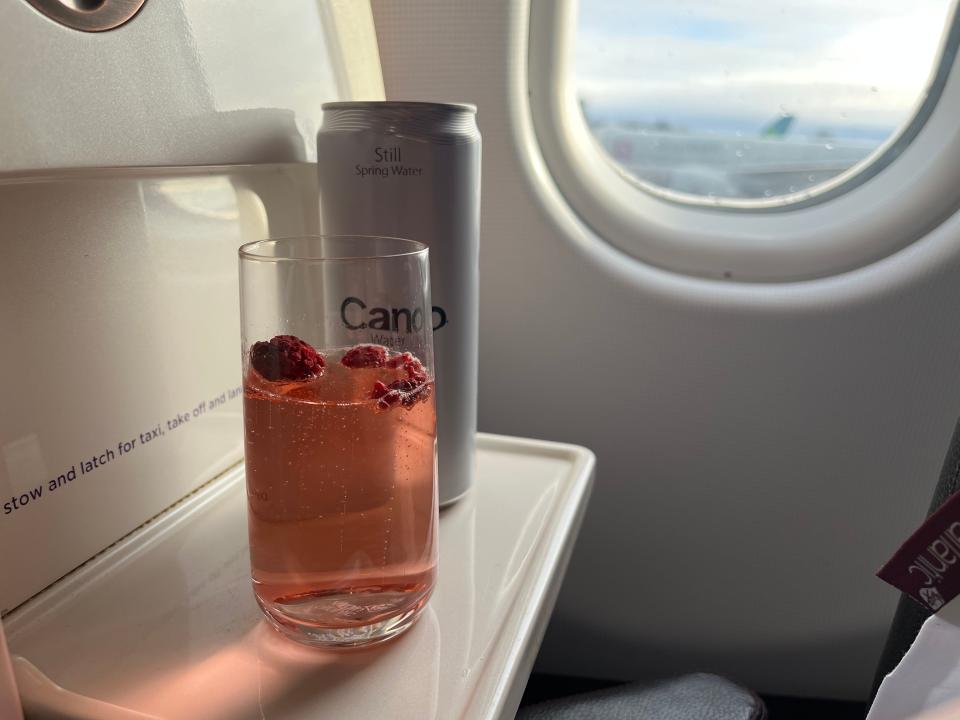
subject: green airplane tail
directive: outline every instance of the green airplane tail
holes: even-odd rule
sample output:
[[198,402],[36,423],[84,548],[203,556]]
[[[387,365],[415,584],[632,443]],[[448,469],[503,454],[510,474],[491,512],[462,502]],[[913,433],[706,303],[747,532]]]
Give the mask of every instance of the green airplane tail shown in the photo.
[[785,137],[796,117],[790,114],[786,114],[776,119],[761,131],[761,136],[765,137],[778,138]]

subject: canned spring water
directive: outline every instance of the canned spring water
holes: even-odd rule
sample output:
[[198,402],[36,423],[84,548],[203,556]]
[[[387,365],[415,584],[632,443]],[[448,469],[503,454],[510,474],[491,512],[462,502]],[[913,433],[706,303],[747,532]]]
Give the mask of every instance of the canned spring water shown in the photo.
[[[473,481],[477,398],[478,325],[478,267],[481,139],[476,123],[476,107],[465,104],[377,101],[373,102],[337,102],[323,104],[323,123],[317,138],[321,223],[323,233],[390,236],[416,240],[429,246],[436,374],[437,425],[439,457],[438,493],[441,506],[452,502],[467,492]],[[362,297],[348,296],[340,301],[340,323],[359,332],[382,331],[382,338],[373,333],[373,339],[401,352],[411,309],[379,307]]]

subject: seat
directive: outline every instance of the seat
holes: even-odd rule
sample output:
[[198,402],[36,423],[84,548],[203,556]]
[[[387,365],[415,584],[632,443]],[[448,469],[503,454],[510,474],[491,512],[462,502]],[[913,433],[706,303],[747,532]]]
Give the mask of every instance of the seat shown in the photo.
[[524,707],[517,713],[516,720],[764,720],[767,716],[764,704],[757,695],[726,679],[713,674],[698,673],[650,682],[635,682],[604,689],[546,701]]
[[[923,623],[931,616],[932,612],[905,594],[901,594],[877,668],[870,698],[871,703],[875,698],[881,682],[900,662],[916,638]],[[958,420],[941,471],[927,515],[928,517],[941,507],[948,498],[960,489],[960,420]]]
[[[693,720],[762,720],[767,717],[766,707],[757,695],[717,675],[699,673],[647,683],[637,682],[541,702],[522,708],[516,716],[517,720]],[[870,702],[875,698],[880,683],[900,662],[915,639],[923,623],[933,613],[903,593],[898,604],[876,672]],[[952,495],[960,489],[960,420],[957,421],[928,513],[932,514]]]

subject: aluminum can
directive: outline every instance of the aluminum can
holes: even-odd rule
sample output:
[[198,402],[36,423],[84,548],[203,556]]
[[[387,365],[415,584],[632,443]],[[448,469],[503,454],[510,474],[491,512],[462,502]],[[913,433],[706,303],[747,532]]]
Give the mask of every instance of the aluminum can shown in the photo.
[[[477,417],[478,295],[481,140],[476,121],[476,107],[466,104],[385,101],[331,102],[323,105],[323,120],[317,139],[321,231],[326,234],[385,235],[417,240],[429,246],[437,401],[438,443],[438,489],[440,506],[450,504],[465,494],[472,484],[475,472],[475,440]],[[363,309],[352,299],[345,322],[358,323]]]

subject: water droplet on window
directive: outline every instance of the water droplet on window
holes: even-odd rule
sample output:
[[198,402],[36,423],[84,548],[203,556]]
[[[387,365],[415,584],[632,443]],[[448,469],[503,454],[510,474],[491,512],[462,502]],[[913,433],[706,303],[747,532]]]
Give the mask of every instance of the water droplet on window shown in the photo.
[[770,190],[768,189],[763,192],[765,197],[771,197],[773,194],[774,193]]
[[736,157],[741,158],[744,156],[744,152],[741,150],[737,150],[735,153]]
[[815,182],[815,176],[813,175],[808,175],[807,180],[810,182]]
[[874,93],[878,92],[878,87],[876,86],[871,86],[870,89],[870,91]]
[[831,143],[825,143],[824,148],[827,150],[832,150],[834,149],[834,145]]
[[790,185],[789,188],[789,192],[792,193],[793,193],[797,191],[797,187],[793,185]]

